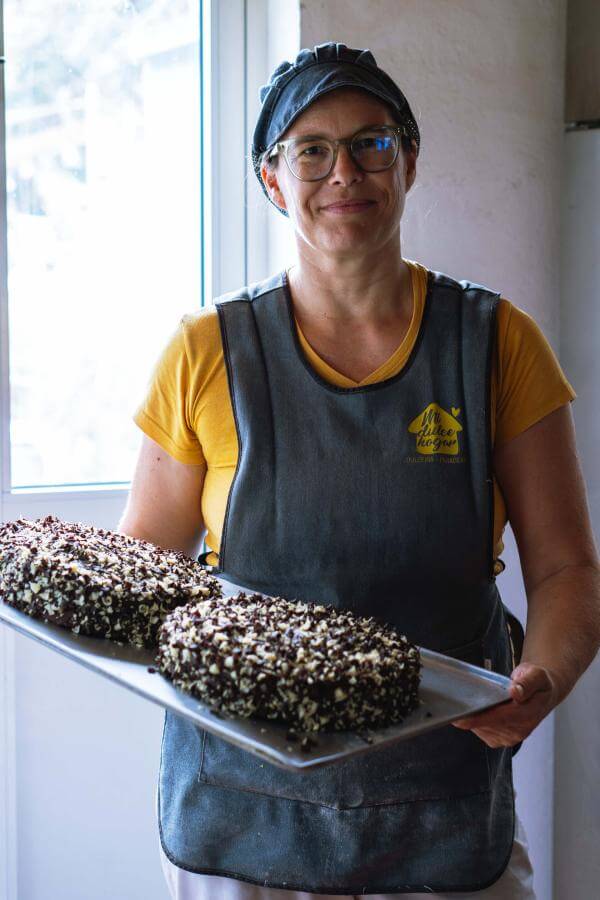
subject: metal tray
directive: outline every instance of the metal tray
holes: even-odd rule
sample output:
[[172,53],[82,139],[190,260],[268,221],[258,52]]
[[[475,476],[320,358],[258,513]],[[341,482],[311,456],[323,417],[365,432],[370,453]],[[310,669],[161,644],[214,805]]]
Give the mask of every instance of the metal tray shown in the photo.
[[[326,732],[311,735],[315,743],[310,749],[302,750],[299,740],[290,741],[286,736],[289,730],[285,724],[256,719],[224,718],[176,687],[158,672],[149,672],[147,668],[155,665],[155,652],[116,644],[107,640],[81,636],[61,627],[36,620],[0,601],[0,621],[26,636],[35,640],[145,698],[188,719],[198,726],[274,764],[293,770],[309,769],[328,764],[446,725],[454,720],[509,700],[510,679],[501,675],[429,650],[421,648],[422,666],[420,690],[422,705],[398,725],[361,734],[352,732]],[[241,588],[221,579],[226,597],[235,593]]]

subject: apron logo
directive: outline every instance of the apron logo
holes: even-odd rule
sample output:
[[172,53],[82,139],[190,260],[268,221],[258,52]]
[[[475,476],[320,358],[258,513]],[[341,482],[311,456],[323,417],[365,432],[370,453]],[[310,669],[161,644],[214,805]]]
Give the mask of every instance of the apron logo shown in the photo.
[[408,431],[416,435],[416,451],[420,454],[428,456],[439,454],[454,456],[459,455],[459,445],[458,434],[464,430],[458,419],[461,409],[452,406],[450,414],[436,403],[431,402],[408,426]]

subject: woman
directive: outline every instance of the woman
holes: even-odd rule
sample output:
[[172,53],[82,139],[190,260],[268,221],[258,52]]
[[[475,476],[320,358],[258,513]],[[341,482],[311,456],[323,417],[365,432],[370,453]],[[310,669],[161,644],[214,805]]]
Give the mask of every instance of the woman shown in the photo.
[[[484,286],[456,280],[401,257],[400,224],[406,195],[414,182],[421,135],[405,97],[368,52],[330,43],[302,51],[293,64],[282,62],[264,88],[252,149],[255,170],[270,201],[291,220],[298,248],[298,266],[221,299],[215,307],[185,318],[164,353],[145,402],[134,418],[145,435],[121,531],[196,555],[206,526],[210,553],[203,558],[233,580],[266,593],[330,603],[390,621],[418,643],[511,675],[511,702],[392,747],[300,776],[271,766],[168,713],[165,717],[158,798],[163,864],[173,897],[250,900],[316,896],[468,895],[515,900],[534,897],[525,836],[514,810],[511,757],[518,746],[571,689],[600,646],[600,570],[575,449],[569,402],[575,395],[538,327],[525,313]],[[527,632],[519,666],[494,578],[503,569],[501,533],[509,515],[517,539],[528,597]]]

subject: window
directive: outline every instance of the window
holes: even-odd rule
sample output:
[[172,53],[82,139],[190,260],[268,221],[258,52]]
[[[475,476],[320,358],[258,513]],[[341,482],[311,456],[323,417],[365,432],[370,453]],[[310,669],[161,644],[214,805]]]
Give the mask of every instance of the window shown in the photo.
[[182,313],[202,304],[202,163],[201,4],[195,0],[139,0],[87,4],[71,0],[4,0],[7,237],[10,368],[10,467],[12,488],[129,481],[140,437],[130,418],[144,392],[154,361]]
[[[298,0],[121,0],[87,4],[74,0],[0,0],[0,52],[5,93],[0,96],[0,517],[54,513],[96,519],[96,502],[124,502],[141,436],[131,417],[143,397],[156,359],[184,313],[195,310],[219,294],[264,277],[289,262],[293,252],[287,221],[270,209],[252,171],[249,148],[259,104],[259,88],[282,57],[294,58],[299,46]],[[6,174],[6,209],[2,180]]]

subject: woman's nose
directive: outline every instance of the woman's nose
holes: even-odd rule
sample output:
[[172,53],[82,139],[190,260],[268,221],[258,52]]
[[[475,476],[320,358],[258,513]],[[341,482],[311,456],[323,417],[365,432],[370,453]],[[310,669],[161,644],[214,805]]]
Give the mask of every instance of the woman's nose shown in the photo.
[[363,180],[364,174],[353,159],[348,146],[339,144],[337,158],[329,177],[331,183],[338,183],[349,184]]

